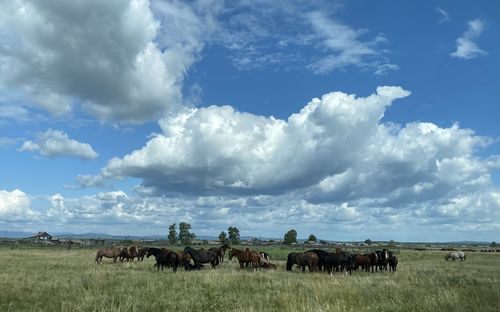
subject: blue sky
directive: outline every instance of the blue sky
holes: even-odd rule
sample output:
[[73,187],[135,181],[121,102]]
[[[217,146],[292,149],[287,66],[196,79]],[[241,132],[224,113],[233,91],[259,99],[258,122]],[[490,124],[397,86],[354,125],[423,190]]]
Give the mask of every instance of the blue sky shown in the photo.
[[294,227],[302,238],[312,233],[323,239],[358,240],[367,238],[415,241],[456,240],[500,240],[500,75],[500,3],[496,1],[377,2],[355,1],[170,1],[120,0],[112,1],[10,1],[0,6],[0,230],[67,232],[100,232],[142,235],[167,233],[168,224],[189,221],[197,235],[215,235],[229,226],[237,226],[244,236],[280,237]]

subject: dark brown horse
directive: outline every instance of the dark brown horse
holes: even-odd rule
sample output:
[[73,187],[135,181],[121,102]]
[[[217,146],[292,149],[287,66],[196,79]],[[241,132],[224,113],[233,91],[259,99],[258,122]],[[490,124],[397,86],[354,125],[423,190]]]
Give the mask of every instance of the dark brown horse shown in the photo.
[[147,253],[148,247],[142,247],[138,249],[138,261],[141,261],[142,262]]
[[113,262],[116,263],[117,259],[119,258],[122,251],[122,249],[117,247],[113,247],[111,248],[101,248],[97,250],[97,253],[95,258],[95,262],[98,264],[102,264],[102,258],[104,257],[109,258],[113,258]]
[[288,256],[286,267],[286,271],[292,271],[293,265],[297,265],[301,268],[302,272],[305,272],[305,267],[307,266],[310,272],[318,271],[319,256],[315,252],[297,253],[292,252]]
[[224,244],[220,247],[214,247],[209,249],[209,251],[212,251],[216,253],[219,258],[220,262],[223,262],[226,250],[230,248],[228,244]]
[[251,264],[254,269],[255,270],[260,269],[261,263],[261,258],[258,252],[249,250],[248,248],[243,251],[232,247],[229,253],[229,260],[231,261],[233,257],[237,258],[241,268],[250,264]]
[[352,269],[354,260],[353,256],[348,253],[344,252],[338,252],[334,253],[331,253],[324,258],[324,262],[325,268],[328,274],[332,275],[333,271],[334,270],[338,272],[343,272],[345,269],[350,275]]
[[389,266],[389,269],[394,272],[397,270],[398,262],[398,258],[395,256],[394,256],[392,252],[389,252],[388,262]]
[[388,255],[388,251],[387,249],[383,249],[381,250],[377,250],[376,253],[378,258],[377,265],[377,269],[379,269],[381,271],[387,271],[388,261],[389,256]]
[[189,255],[193,260],[195,266],[199,269],[201,268],[201,264],[206,263],[211,263],[213,270],[219,263],[219,259],[215,252],[212,251],[196,250],[188,246],[184,248],[184,253]]
[[364,271],[369,272],[371,267],[373,273],[375,265],[377,265],[378,257],[376,253],[372,253],[370,254],[359,254],[355,255],[354,260],[354,268],[356,269],[360,266]]
[[159,272],[161,266],[162,271],[165,266],[169,266],[173,268],[173,272],[176,272],[178,267],[181,263],[181,259],[179,259],[179,255],[175,252],[164,248],[160,249],[156,248],[148,248],[146,256],[148,259],[152,254],[156,260],[155,266]]

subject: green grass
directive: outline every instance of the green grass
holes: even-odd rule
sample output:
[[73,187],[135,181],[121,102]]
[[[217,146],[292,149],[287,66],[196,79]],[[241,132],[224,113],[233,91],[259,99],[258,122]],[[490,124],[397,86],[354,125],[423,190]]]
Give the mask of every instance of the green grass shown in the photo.
[[[338,274],[332,277],[324,273],[285,272],[283,260],[277,261],[278,270],[254,272],[239,269],[236,263],[225,263],[215,270],[210,269],[194,272],[179,271],[175,274],[170,270],[158,273],[153,268],[153,259],[142,262],[112,264],[106,257],[102,265],[94,264],[95,251],[87,249],[64,250],[55,248],[15,250],[0,247],[0,311],[454,311],[500,311],[500,254],[469,253],[467,262],[444,262],[443,252],[424,252],[404,251],[399,255],[400,265],[396,273],[374,273],[356,272],[351,276]],[[289,250],[280,248],[267,249],[274,258],[284,259]]]

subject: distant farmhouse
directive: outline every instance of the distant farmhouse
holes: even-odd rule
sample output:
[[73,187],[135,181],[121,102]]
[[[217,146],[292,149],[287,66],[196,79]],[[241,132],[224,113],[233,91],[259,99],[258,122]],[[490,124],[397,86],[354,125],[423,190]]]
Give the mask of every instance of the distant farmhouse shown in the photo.
[[53,239],[53,237],[49,234],[46,232],[37,232],[39,233],[35,235],[30,237],[24,238],[23,237],[23,241],[30,241],[36,243],[44,243],[51,244]]

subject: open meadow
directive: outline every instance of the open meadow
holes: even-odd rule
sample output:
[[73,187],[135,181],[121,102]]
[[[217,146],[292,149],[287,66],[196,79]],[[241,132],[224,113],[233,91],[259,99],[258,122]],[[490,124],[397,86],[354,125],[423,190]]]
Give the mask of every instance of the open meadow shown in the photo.
[[94,264],[96,250],[75,248],[69,250],[57,248],[33,249],[12,249],[4,247],[0,249],[0,311],[358,311],[500,311],[500,253],[468,253],[466,262],[446,262],[443,258],[445,252],[429,251],[400,251],[398,272],[370,273],[356,271],[350,276],[338,273],[333,276],[322,273],[301,273],[295,267],[293,272],[286,272],[284,257],[289,250],[283,249],[268,249],[273,263],[279,265],[277,270],[253,272],[249,270],[240,270],[236,262],[224,262],[215,270],[207,268],[200,271],[185,271],[181,268],[176,274],[170,269],[157,274],[153,257],[140,262],[114,264],[111,259],[104,259],[102,265]]

